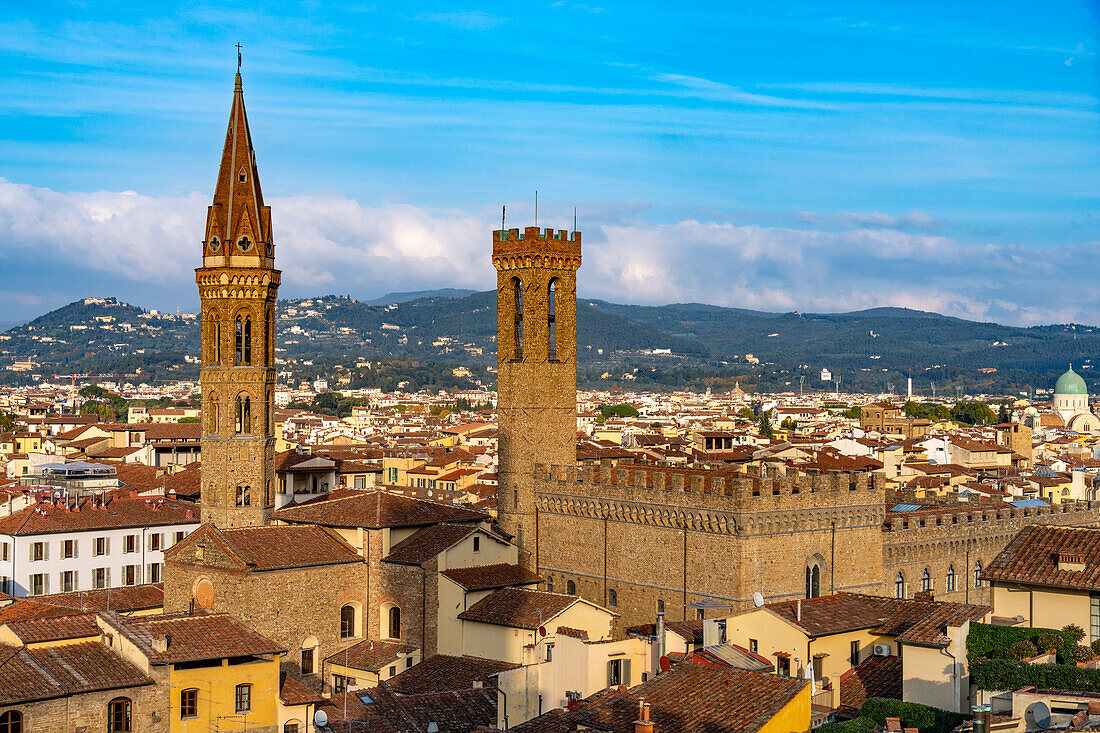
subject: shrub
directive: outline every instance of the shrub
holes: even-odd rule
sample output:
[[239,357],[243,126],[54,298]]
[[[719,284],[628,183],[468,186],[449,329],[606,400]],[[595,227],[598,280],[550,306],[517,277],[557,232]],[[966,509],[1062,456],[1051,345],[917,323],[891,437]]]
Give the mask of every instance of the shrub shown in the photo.
[[1012,653],[1012,658],[1019,660],[1024,660],[1036,656],[1038,652],[1036,645],[1031,641],[1027,639],[1022,639],[1011,645],[1010,649]]
[[1095,656],[1092,650],[1089,646],[1078,644],[1072,650],[1070,656],[1071,661],[1075,663],[1084,663],[1092,660]]
[[971,679],[980,689],[990,691],[1013,690],[1028,686],[1033,686],[1044,689],[1058,689],[1100,693],[1100,670],[1081,668],[1068,664],[1046,665],[1034,665],[1012,660],[996,659],[982,659],[971,663]]
[[1065,637],[1053,632],[1045,632],[1038,635],[1033,639],[1039,651],[1044,652],[1053,650],[1056,651],[1062,648],[1065,643]]
[[1096,655],[1100,655],[1100,639],[1092,641],[1091,648]]
[[861,717],[870,719],[879,726],[884,726],[887,717],[898,717],[905,728],[917,728],[923,733],[950,733],[965,720],[965,716],[944,710],[919,704],[884,698],[869,698],[861,708]]
[[973,663],[983,658],[1014,658],[1013,653],[1008,648],[1022,639],[1032,640],[1043,651],[1053,648],[1057,650],[1060,663],[1068,661],[1073,647],[1077,642],[1072,640],[1067,632],[1041,628],[1006,627],[971,622],[967,642],[967,654],[969,661]]
[[875,721],[870,718],[861,716],[854,719],[833,723],[825,724],[814,730],[818,733],[870,733],[875,730],[876,725]]
[[1063,633],[1067,635],[1076,644],[1081,642],[1085,636],[1085,632],[1080,626],[1071,623],[1062,628]]

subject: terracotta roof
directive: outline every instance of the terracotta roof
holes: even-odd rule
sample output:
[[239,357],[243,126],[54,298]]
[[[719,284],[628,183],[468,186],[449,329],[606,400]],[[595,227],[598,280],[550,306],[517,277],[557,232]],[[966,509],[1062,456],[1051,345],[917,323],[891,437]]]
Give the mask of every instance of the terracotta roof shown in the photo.
[[398,642],[365,640],[350,647],[346,651],[342,650],[335,653],[325,660],[331,664],[344,665],[355,669],[376,672],[398,660],[399,655],[410,655],[420,647],[412,644]]
[[858,708],[869,698],[875,697],[897,699],[901,699],[903,690],[902,661],[899,656],[870,656],[861,662],[857,667],[850,669],[840,677],[840,698],[841,704]]
[[9,622],[5,624],[10,632],[24,645],[38,643],[93,637],[99,638],[100,632],[94,612],[77,614],[24,619]]
[[[148,657],[151,664],[157,665],[243,656],[281,653],[287,651],[275,642],[261,635],[228,614],[189,614],[185,613],[126,617],[113,612],[102,612],[102,616],[112,626],[118,629]],[[154,650],[154,640],[160,638],[168,641],[165,651]]]
[[263,571],[362,562],[363,558],[342,538],[334,531],[317,525],[274,525],[220,530],[212,525],[204,525],[189,536],[166,551],[165,558],[171,560],[194,545],[208,540],[220,543],[245,566],[254,571]]
[[691,658],[651,680],[628,690],[609,689],[586,698],[574,711],[557,710],[511,729],[528,733],[565,733],[581,726],[618,733],[633,733],[641,699],[650,704],[650,714],[656,731],[676,731],[680,733],[752,733],[764,727],[788,704],[809,685],[809,681],[728,667],[719,667]]
[[[1083,590],[1100,590],[1100,529],[1094,528],[1031,525],[1022,529],[983,572],[983,578],[997,582],[1020,583]],[[1059,569],[1059,554],[1076,555],[1084,566],[1082,570]]]
[[498,564],[460,568],[452,568],[442,571],[443,575],[469,591],[501,588],[511,586],[536,584],[542,582],[539,575],[517,564],[510,564],[500,563]]
[[339,489],[326,496],[281,509],[274,514],[275,519],[288,522],[305,522],[345,528],[361,527],[370,528],[426,526],[443,522],[458,523],[485,521],[489,518],[487,514],[458,506],[408,497],[380,489],[373,490]]
[[879,634],[893,636],[903,643],[918,645],[941,645],[947,643],[943,633],[947,625],[957,626],[966,620],[979,620],[989,613],[987,606],[841,593],[834,595],[768,604],[765,608],[804,630],[811,638],[860,629],[873,629]]
[[291,706],[321,703],[325,698],[298,679],[285,672],[281,672],[279,696],[284,705]]
[[502,671],[519,667],[520,665],[502,661],[470,656],[454,656],[437,654],[426,659],[386,681],[390,688],[401,694],[414,694],[471,689],[475,680],[486,686],[496,686],[492,676]]
[[[384,683],[380,686],[334,696],[321,707],[327,711],[334,730],[376,733],[401,733],[427,730],[429,723],[435,723],[439,733],[467,733],[496,722],[496,690],[475,689],[411,695],[397,695]],[[342,721],[346,708],[348,718],[355,726],[348,729]]]
[[189,524],[199,524],[198,513],[192,504],[169,499],[131,499],[127,497],[110,499],[105,508],[92,509],[90,498],[78,501],[79,511],[66,511],[63,503],[56,507],[51,503],[37,503],[0,519],[0,533],[25,536],[30,535],[126,528]]
[[390,554],[385,557],[383,561],[404,564],[421,564],[449,549],[470,535],[479,531],[476,524],[457,524],[441,523],[424,528],[391,548]]
[[157,583],[98,590],[91,590],[35,596],[34,600],[47,604],[82,610],[112,610],[124,613],[133,611],[157,609],[163,607],[164,583]]
[[137,668],[97,641],[31,649],[0,646],[0,706],[62,697],[68,694],[107,690],[153,684],[152,680],[140,672]]
[[[666,630],[677,634],[686,641],[697,644],[703,644],[703,619],[694,619],[686,621],[666,621]],[[651,623],[627,627],[626,634],[638,636],[653,636],[656,632],[656,625]]]
[[574,603],[580,601],[578,596],[553,593],[514,587],[508,587],[496,591],[482,599],[458,616],[458,619],[525,629],[537,629],[540,625],[548,623]]

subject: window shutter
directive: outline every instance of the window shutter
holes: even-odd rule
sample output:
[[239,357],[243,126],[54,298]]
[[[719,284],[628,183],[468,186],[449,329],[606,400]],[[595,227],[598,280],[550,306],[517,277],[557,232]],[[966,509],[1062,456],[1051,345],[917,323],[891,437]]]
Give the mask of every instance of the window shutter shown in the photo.
[[622,684],[627,687],[631,687],[631,663],[630,659],[624,658],[622,661]]
[[607,667],[606,683],[605,687],[610,687],[613,683],[613,675],[612,671],[614,660],[609,660],[606,665]]
[[29,553],[28,556],[28,560],[34,562],[34,544],[33,542],[28,545],[28,549]]
[[110,552],[110,537],[104,539],[104,554],[109,556]]
[[43,542],[43,559],[47,561],[49,560],[49,554],[50,542]]

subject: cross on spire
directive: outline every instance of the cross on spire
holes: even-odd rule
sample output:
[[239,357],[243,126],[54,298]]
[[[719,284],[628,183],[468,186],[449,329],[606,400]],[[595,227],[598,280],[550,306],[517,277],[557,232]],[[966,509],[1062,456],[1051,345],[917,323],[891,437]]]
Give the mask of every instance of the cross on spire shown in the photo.
[[236,46],[238,54],[238,65],[237,72],[239,73],[241,66],[241,60],[242,62],[241,53],[241,44],[238,42]]

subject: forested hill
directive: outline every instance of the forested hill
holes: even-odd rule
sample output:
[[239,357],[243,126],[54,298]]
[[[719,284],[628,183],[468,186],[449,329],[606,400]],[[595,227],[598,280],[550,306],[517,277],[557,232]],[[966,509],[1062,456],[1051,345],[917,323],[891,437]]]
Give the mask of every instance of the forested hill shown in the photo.
[[[583,299],[578,304],[579,377],[582,385],[632,388],[727,387],[735,383],[762,390],[794,388],[833,389],[835,383],[819,379],[824,368],[841,380],[841,389],[903,390],[910,374],[918,390],[926,394],[935,382],[938,393],[1047,389],[1071,361],[1091,385],[1093,356],[1100,348],[1100,331],[1091,327],[1067,325],[1018,328],[896,308],[882,308],[840,314],[768,313],[698,304],[638,306]],[[449,387],[494,381],[496,313],[494,292],[447,292],[401,302],[402,293],[377,306],[337,296],[279,301],[277,343],[280,371],[298,377],[349,375],[351,386],[376,380],[380,363],[396,385],[405,371],[413,376],[408,386]],[[147,378],[196,377],[199,329],[195,316],[151,313],[111,298],[87,298],[0,333],[0,367],[31,363],[29,371],[0,370],[0,378],[9,383],[29,380],[32,374],[138,374]],[[465,365],[472,376],[452,376],[453,370]]]

